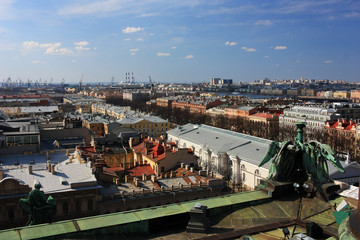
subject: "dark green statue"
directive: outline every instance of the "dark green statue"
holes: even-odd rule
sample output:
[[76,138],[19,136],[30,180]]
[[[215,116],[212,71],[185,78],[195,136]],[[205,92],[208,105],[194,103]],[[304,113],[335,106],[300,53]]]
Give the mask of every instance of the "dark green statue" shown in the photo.
[[51,195],[46,199],[44,192],[39,189],[42,187],[40,183],[37,184],[35,184],[34,189],[29,193],[28,198],[24,198],[19,200],[19,204],[29,215],[29,219],[26,225],[32,225],[44,223],[51,222],[56,213],[56,201]]
[[329,176],[327,162],[328,161],[334,165],[340,172],[345,172],[339,161],[334,156],[335,154],[329,145],[320,143],[316,141],[310,141],[306,143],[303,142],[303,129],[306,125],[305,122],[297,122],[296,124],[298,133],[294,141],[287,141],[280,143],[276,141],[271,143],[265,156],[259,166],[263,166],[267,162],[272,161],[269,171],[269,175],[268,179],[281,182],[292,182],[303,183],[310,180],[314,185],[319,187],[325,183],[329,182]]

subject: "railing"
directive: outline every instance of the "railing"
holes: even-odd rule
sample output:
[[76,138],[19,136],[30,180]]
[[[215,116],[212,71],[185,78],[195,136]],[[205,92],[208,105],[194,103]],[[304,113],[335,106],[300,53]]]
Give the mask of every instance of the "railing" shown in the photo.
[[200,183],[195,184],[166,187],[161,187],[161,189],[154,189],[156,188],[148,189],[144,189],[136,191],[134,190],[129,192],[123,191],[122,190],[119,194],[115,194],[108,196],[103,197],[103,200],[126,198],[138,197],[161,194],[168,193],[173,193],[186,191],[190,191],[202,189],[211,189],[211,187],[209,187],[207,183],[203,183],[199,182]]

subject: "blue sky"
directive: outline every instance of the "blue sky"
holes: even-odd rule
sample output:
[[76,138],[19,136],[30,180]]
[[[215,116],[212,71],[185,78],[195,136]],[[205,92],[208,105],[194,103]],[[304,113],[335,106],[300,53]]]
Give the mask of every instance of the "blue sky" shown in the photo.
[[102,0],[0,0],[0,82],[7,78],[27,80],[27,79],[59,82],[64,78],[67,83],[78,82],[83,75],[83,82],[109,82],[113,76],[116,81],[125,81],[125,72],[133,72],[136,81],[147,81],[149,74],[155,82],[208,82],[211,77],[231,78],[236,82],[250,82],[267,77],[273,79],[295,79],[300,77],[317,79],[344,80],[350,82],[360,81],[360,0],[299,0],[226,0]]

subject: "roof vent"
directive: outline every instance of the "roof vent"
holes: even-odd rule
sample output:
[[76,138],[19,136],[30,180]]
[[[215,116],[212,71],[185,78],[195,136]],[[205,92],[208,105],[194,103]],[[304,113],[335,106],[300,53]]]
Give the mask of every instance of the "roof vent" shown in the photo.
[[62,185],[67,185],[68,183],[67,182],[64,178],[60,177],[59,180]]

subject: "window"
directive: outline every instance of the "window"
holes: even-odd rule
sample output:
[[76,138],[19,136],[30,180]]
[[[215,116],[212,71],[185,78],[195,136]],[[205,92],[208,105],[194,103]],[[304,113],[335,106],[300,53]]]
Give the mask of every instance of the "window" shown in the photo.
[[15,211],[14,206],[9,206],[7,207],[8,217],[9,221],[13,221],[15,217]]
[[79,199],[77,199],[75,203],[76,213],[80,214],[81,212],[81,200]]
[[93,209],[93,201],[90,197],[90,199],[88,199],[88,211],[92,211]]
[[63,202],[63,207],[62,205],[63,209],[63,214],[66,215],[69,213],[69,209],[68,204],[67,202]]

